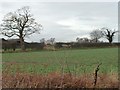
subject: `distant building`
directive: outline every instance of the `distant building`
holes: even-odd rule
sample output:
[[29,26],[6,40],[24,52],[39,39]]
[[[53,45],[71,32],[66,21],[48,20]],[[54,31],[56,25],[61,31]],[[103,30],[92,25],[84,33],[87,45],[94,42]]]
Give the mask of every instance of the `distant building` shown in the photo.
[[20,43],[20,39],[8,39],[7,41],[11,43]]
[[0,40],[0,47],[5,50],[4,51],[8,50],[6,49],[13,49],[15,52],[16,47],[20,47],[20,40],[18,39],[10,39],[6,40],[3,38],[1,39]]

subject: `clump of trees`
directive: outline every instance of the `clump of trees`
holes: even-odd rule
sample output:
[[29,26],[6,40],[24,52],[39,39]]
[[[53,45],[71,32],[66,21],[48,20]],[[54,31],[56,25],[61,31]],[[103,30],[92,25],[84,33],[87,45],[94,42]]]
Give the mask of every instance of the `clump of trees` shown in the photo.
[[34,33],[40,33],[40,32],[42,29],[42,25],[37,23],[33,17],[33,16],[30,12],[30,8],[27,6],[23,7],[22,8],[17,10],[18,11],[12,12],[11,12],[5,15],[3,21],[3,22],[0,26],[0,30],[1,34],[2,34],[8,37],[11,37],[15,36],[19,37],[20,41],[21,49],[24,50],[25,50],[24,39],[26,37]]
[[55,43],[55,38],[51,38],[47,40],[44,39],[46,38],[42,38],[40,41],[40,43],[42,43],[46,45],[54,45]]
[[104,28],[93,30],[90,34],[90,35],[93,40],[94,38],[97,43],[99,39],[103,37],[104,37],[110,42],[108,43],[112,43],[115,35],[118,31],[114,29],[114,30],[107,28],[104,27]]

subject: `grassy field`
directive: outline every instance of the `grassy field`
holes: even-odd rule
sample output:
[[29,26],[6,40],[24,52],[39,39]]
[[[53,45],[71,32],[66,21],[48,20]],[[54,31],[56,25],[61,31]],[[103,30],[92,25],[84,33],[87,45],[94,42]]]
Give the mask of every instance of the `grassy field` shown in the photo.
[[20,71],[18,72],[27,73],[38,73],[43,74],[51,72],[70,72],[77,75],[85,73],[93,73],[94,71],[94,70],[99,63],[103,63],[102,64],[100,67],[100,73],[117,73],[118,69],[118,48],[100,48],[98,49],[87,49],[71,50],[67,50],[49,51],[40,51],[28,52],[10,53],[3,53],[2,55],[3,69],[3,73],[4,71],[8,72],[13,73]]

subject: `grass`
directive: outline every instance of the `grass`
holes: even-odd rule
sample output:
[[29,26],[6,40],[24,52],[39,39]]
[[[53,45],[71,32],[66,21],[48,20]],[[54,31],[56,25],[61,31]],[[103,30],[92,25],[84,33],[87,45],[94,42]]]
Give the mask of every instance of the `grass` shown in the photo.
[[[99,75],[98,82],[97,80],[97,84],[95,87],[93,83],[94,79],[93,76],[89,74],[85,74],[81,76],[76,76],[78,77],[72,76],[72,77],[68,74],[63,74],[55,72],[54,73],[50,73],[46,75],[31,74],[27,74],[17,73],[14,75],[7,74],[3,74],[2,87],[5,88],[41,88],[41,90],[43,90],[43,88],[47,90],[48,90],[49,87],[50,89],[51,90],[63,90],[63,88],[67,88],[73,90],[75,88],[76,88],[75,90],[78,88],[80,90],[80,88],[84,88],[82,90],[87,89],[85,88],[98,88],[96,89],[100,88],[118,88],[118,79],[116,75],[114,74],[103,74]],[[95,89],[91,89],[93,90]],[[114,89],[110,89],[112,90]]]
[[117,73],[118,71],[118,48],[101,48],[99,49],[87,49],[67,50],[49,51],[24,52],[14,53],[3,53],[2,55],[3,67],[3,71],[6,71],[10,73],[15,73],[18,71],[24,73],[38,73],[43,74],[53,72],[62,72],[62,68],[64,68],[64,72],[69,72],[69,71],[73,74],[77,74],[77,75],[85,73],[89,73],[94,72],[95,67],[100,63],[102,63],[102,65],[100,67],[100,73]]

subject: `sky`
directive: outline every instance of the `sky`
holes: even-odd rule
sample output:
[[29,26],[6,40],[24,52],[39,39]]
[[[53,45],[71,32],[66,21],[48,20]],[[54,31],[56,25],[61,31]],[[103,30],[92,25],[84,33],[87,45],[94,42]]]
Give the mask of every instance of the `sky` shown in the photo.
[[[86,37],[90,38],[90,32],[96,29],[104,27],[107,27],[111,29],[118,29],[118,3],[116,2],[40,2],[36,1],[32,2],[17,2],[13,1],[15,2],[0,2],[0,23],[2,23],[2,20],[4,16],[5,15],[9,12],[13,12],[20,8],[24,6],[29,6],[33,15],[33,16],[38,23],[42,24],[43,28],[43,29],[40,34],[34,34],[30,36],[25,38],[25,41],[32,42],[40,42],[40,39],[45,38],[46,40],[51,38],[55,38],[56,41],[62,41],[67,42],[76,41],[77,36],[78,37],[83,38],[81,37]],[[117,42],[118,40],[117,34],[114,39],[114,42]],[[1,35],[0,38],[4,37],[4,38],[8,39],[8,38]],[[100,39],[106,41],[108,41],[105,39]],[[15,38],[17,37],[12,37]]]

